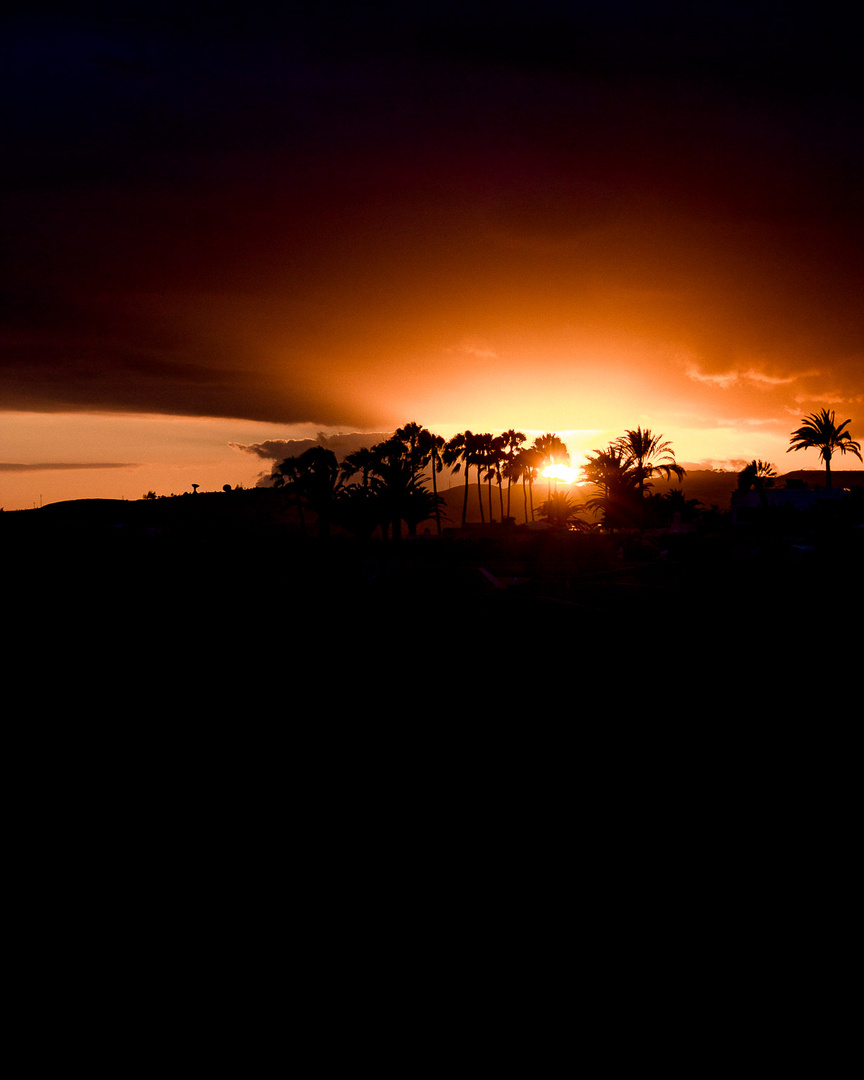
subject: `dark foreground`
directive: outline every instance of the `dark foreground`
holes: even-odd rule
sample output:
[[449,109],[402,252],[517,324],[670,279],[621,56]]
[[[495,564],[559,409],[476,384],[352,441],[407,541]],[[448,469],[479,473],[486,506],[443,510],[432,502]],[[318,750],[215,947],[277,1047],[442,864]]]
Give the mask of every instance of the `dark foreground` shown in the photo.
[[[116,953],[112,919],[150,955],[176,931],[189,957],[191,928],[201,928],[201,972],[225,958],[213,945],[248,901],[240,922],[245,951],[270,903],[280,926],[301,901],[298,935],[324,921],[312,943],[332,942],[341,962],[382,916],[392,931],[394,913],[451,937],[444,911],[453,910],[463,926],[488,927],[496,953],[508,929],[495,922],[502,898],[534,893],[545,918],[531,922],[532,942],[556,903],[592,928],[610,924],[600,943],[622,940],[628,963],[648,941],[666,949],[665,919],[691,942],[707,928],[721,953],[740,937],[734,915],[758,927],[763,956],[765,926],[775,927],[779,953],[788,954],[789,901],[811,880],[834,895],[835,868],[847,865],[859,753],[862,529],[829,529],[807,536],[732,530],[648,537],[559,534],[494,528],[385,545],[332,536],[328,542],[264,528],[141,529],[41,515],[2,524],[6,596],[7,781],[11,780],[13,835],[22,835],[29,902],[62,945],[109,933]],[[72,925],[57,920],[58,895]],[[273,941],[257,946],[269,962]],[[763,889],[776,876],[779,895]]]
[[[5,515],[1,536],[10,618],[48,655],[76,653],[89,664],[132,663],[181,673],[184,679],[226,678],[232,670],[286,679],[311,661],[345,672],[409,663],[428,680],[455,677],[482,680],[514,675],[520,669],[584,685],[592,673],[632,680],[657,677],[697,663],[743,670],[799,657],[818,669],[822,650],[843,650],[860,631],[864,529],[849,523],[767,530],[720,525],[686,534],[578,534],[490,526],[383,543],[339,535],[320,539],[266,519],[212,514],[203,497],[187,499],[183,519],[167,520],[168,506],[140,509],[144,504],[78,504]],[[118,505],[130,515],[162,511],[162,521],[116,520]]]

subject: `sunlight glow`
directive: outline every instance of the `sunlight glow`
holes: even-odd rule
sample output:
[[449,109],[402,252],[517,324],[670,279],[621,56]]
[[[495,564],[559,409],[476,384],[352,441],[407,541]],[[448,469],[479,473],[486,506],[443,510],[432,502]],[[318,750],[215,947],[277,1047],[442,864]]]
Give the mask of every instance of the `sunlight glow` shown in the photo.
[[553,464],[544,468],[541,472],[541,476],[546,479],[559,481],[568,484],[573,484],[579,479],[580,469],[560,464]]

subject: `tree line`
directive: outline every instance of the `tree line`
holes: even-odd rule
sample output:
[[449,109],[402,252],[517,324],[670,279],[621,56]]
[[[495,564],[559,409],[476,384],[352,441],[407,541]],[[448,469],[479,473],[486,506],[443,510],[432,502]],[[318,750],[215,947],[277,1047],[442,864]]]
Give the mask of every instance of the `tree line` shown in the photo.
[[[603,449],[592,451],[582,468],[583,478],[593,485],[593,494],[581,505],[567,494],[552,491],[553,478],[547,478],[546,497],[535,508],[535,486],[549,466],[570,466],[567,447],[554,432],[539,436],[528,446],[526,434],[512,429],[497,435],[464,431],[447,440],[412,421],[378,444],[349,453],[340,463],[332,450],[319,445],[282,461],[271,473],[271,481],[296,506],[304,532],[307,527],[306,510],[314,512],[318,534],[325,537],[335,525],[366,539],[378,529],[384,539],[400,540],[403,522],[409,535],[415,535],[419,524],[433,520],[439,536],[445,515],[437,480],[445,468],[464,477],[461,523],[465,526],[473,482],[481,521],[493,523],[497,506],[498,521],[516,521],[514,501],[521,501],[521,515],[526,523],[539,519],[559,528],[591,528],[580,515],[588,511],[598,518],[601,529],[642,527],[656,517],[661,498],[664,511],[692,515],[699,505],[677,489],[660,496],[649,493],[654,476],[683,480],[686,474],[668,440],[646,428],[629,429]],[[849,420],[837,426],[833,414],[824,410],[805,419],[792,436],[789,451],[815,446],[826,465],[826,487],[831,485],[830,463],[834,454],[850,452],[861,458],[860,447],[846,430]],[[755,461],[747,468],[760,477],[769,466]]]

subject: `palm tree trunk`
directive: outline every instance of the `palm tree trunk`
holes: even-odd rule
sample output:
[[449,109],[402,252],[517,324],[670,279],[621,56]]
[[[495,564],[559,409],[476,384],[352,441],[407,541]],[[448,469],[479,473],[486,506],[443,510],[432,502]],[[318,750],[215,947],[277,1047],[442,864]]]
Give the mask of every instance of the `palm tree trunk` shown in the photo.
[[435,508],[437,535],[440,536],[441,532],[440,505],[438,501],[437,491],[436,468],[437,461],[433,452],[432,459],[432,472],[433,492],[435,499]]

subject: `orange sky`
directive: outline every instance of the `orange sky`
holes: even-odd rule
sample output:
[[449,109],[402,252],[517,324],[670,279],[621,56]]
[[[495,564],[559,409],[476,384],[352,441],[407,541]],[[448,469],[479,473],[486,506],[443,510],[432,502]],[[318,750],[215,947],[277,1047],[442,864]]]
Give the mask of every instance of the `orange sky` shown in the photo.
[[[221,18],[219,8],[154,4],[130,14],[93,2],[71,16],[60,4],[5,17],[4,97],[16,103],[4,171],[3,319],[0,327],[0,504],[12,510],[62,498],[123,497],[254,482],[268,462],[237,447],[338,432],[382,432],[413,419],[447,436],[459,430],[557,431],[576,457],[640,423],[671,438],[680,461],[732,467],[755,456],[787,469],[819,466],[816,453],[785,454],[790,432],[806,413],[828,406],[864,439],[864,250],[860,193],[862,109],[856,57],[843,26],[815,23],[792,7],[615,3],[560,5],[540,1],[527,17],[520,5],[442,2],[433,12],[387,3],[370,13],[348,3]],[[835,467],[861,467],[849,456]]]

